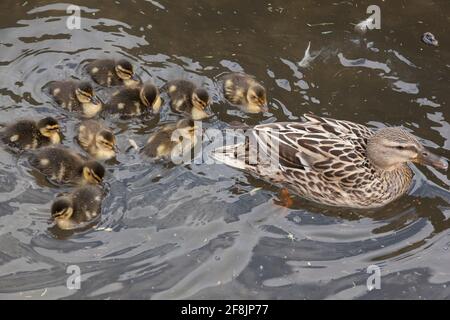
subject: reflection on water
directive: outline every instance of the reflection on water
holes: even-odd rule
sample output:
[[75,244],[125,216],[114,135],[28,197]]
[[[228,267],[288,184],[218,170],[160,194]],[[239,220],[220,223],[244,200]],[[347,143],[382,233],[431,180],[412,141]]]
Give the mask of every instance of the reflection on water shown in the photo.
[[[296,198],[292,209],[276,206],[278,190],[239,171],[220,165],[195,165],[175,166],[160,162],[146,162],[131,148],[106,164],[108,195],[105,200],[102,220],[94,227],[75,234],[55,233],[49,220],[50,203],[64,188],[51,188],[29,170],[24,157],[5,151],[0,152],[0,298],[236,298],[449,298],[449,278],[450,214],[449,175],[431,168],[415,168],[414,187],[408,195],[383,208],[370,211],[330,208]],[[54,114],[63,125],[66,145],[81,151],[73,139],[79,118],[54,106],[42,89],[49,81],[68,78],[87,79],[81,70],[88,60],[100,57],[127,57],[138,67],[137,73],[144,80],[151,80],[159,86],[176,78],[189,79],[206,88],[212,97],[214,117],[205,122],[203,126],[222,129],[232,124],[247,125],[277,121],[296,121],[306,112],[363,123],[375,128],[390,125],[402,125],[422,139],[425,145],[446,158],[450,157],[450,112],[446,110],[449,97],[448,1],[381,2],[382,28],[362,36],[354,32],[354,24],[366,18],[365,8],[370,4],[364,1],[357,6],[349,2],[320,5],[313,1],[279,1],[261,2],[256,6],[239,1],[184,1],[183,5],[167,1],[99,1],[95,3],[75,0],[82,10],[82,30],[66,29],[66,4],[40,1],[3,1],[0,5],[0,108],[1,122]],[[244,71],[257,77],[268,89],[270,113],[249,116],[224,104],[217,80],[228,71]],[[156,119],[105,119],[116,133],[120,150],[127,150],[131,138],[141,146],[159,122],[174,121],[174,115],[167,111],[167,98],[165,111]],[[367,267],[374,263],[382,268],[382,290],[366,291]],[[83,281],[80,290],[68,290],[66,268],[73,264],[80,266]],[[439,39],[440,47],[428,47],[419,40],[424,31],[430,31]],[[299,66],[309,42],[312,59],[307,66]],[[111,94],[107,89],[97,88],[103,101]]]

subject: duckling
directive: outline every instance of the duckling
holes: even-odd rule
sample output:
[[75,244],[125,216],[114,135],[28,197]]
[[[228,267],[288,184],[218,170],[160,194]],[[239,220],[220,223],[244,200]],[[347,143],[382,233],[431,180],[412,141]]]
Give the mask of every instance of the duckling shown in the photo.
[[32,154],[29,159],[30,164],[53,182],[60,184],[74,184],[83,185],[88,183],[95,184],[101,183],[105,174],[105,170],[103,166],[96,161],[83,159],[80,155],[67,148],[59,147],[45,147]]
[[140,79],[135,75],[133,65],[128,61],[124,59],[121,59],[117,61],[112,59],[99,59],[95,60],[87,65],[87,71],[94,81],[99,85],[109,87],[113,86],[124,85],[128,87],[132,87],[140,83]]
[[104,127],[100,122],[93,120],[84,120],[81,124],[78,130],[78,134],[77,138],[79,143],[81,147],[93,157],[98,160],[107,160],[115,157],[116,153],[116,142],[115,137],[112,131]]
[[151,135],[142,151],[148,157],[159,159],[163,158],[166,159],[176,157],[183,156],[197,144],[198,140],[195,134],[196,128],[192,120],[182,119],[177,122],[163,125],[160,129]]
[[103,190],[97,186],[88,185],[79,188],[67,195],[58,196],[53,203],[51,209],[51,215],[58,227],[63,230],[72,230],[82,226],[86,223],[94,220],[100,216],[101,212],[101,205],[103,197]]
[[250,75],[238,73],[232,73],[224,76],[223,79],[223,90],[225,98],[231,103],[241,107],[244,112],[253,113],[265,112],[268,110],[266,92],[265,88],[260,84]]
[[56,81],[51,83],[49,87],[49,93],[60,106],[71,111],[81,113],[84,117],[89,118],[95,117],[102,109],[102,103],[96,96],[90,83],[78,81],[69,80],[67,81]]
[[4,143],[16,148],[25,150],[34,149],[52,144],[58,144],[61,142],[60,129],[58,122],[52,117],[47,117],[36,122],[32,120],[21,120],[6,127],[6,128],[1,134],[2,140]]
[[165,87],[171,100],[171,106],[174,111],[189,114],[192,120],[201,120],[211,116],[204,110],[210,105],[210,98],[208,93],[205,89],[196,87],[192,82],[185,80],[175,80],[167,83]]
[[124,116],[132,116],[144,114],[149,110],[154,114],[159,114],[162,102],[158,88],[150,82],[146,82],[145,84],[131,88],[124,88],[115,93],[106,105],[106,110],[112,113],[118,113]]

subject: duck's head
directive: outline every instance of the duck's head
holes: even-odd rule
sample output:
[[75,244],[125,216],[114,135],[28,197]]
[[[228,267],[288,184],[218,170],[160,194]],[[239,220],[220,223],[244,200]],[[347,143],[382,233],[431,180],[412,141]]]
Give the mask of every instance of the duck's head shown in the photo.
[[247,94],[247,99],[249,103],[249,112],[253,112],[255,113],[268,111],[267,104],[266,90],[265,89],[262,85],[258,84],[254,84],[249,87]]
[[196,88],[198,89],[195,89],[192,95],[192,102],[193,106],[192,111],[192,115],[191,115],[193,120],[201,120],[206,118],[210,116],[210,115],[207,111],[207,109],[210,103],[210,98],[208,93],[205,89],[201,88]]
[[77,88],[75,90],[75,94],[78,101],[83,104],[91,104],[95,106],[101,106],[101,102],[95,94],[94,90],[92,86],[89,82],[81,82],[77,84]]
[[86,162],[83,168],[83,178],[85,182],[92,184],[99,184],[101,183],[103,179],[105,174],[105,170],[104,168],[99,162],[95,161],[90,161]]
[[157,87],[151,83],[145,83],[142,87],[140,91],[140,98],[142,102],[146,107],[151,108],[153,113],[156,114],[160,112],[160,110],[162,102],[160,96],[159,91]]
[[125,85],[131,87],[136,85],[140,83],[140,81],[136,74],[134,73],[134,69],[132,64],[127,60],[123,59],[121,59],[116,62],[115,69],[117,76],[124,81]]
[[51,117],[46,117],[48,118],[41,119],[38,123],[37,125],[40,132],[43,136],[49,138],[52,144],[58,144],[61,142],[60,129],[59,123],[53,118]]
[[395,127],[379,129],[373,136],[369,138],[367,146],[367,156],[374,166],[382,170],[391,171],[408,162],[414,162],[419,164],[432,166],[436,168],[446,170],[448,166],[447,162],[443,159],[427,150],[413,135],[401,128]]
[[111,131],[107,130],[102,130],[96,134],[96,144],[99,149],[102,150],[110,152],[116,152],[116,140],[114,135]]
[[71,200],[69,198],[65,197],[58,197],[53,203],[51,209],[51,215],[53,219],[58,220],[65,220],[70,219],[73,213],[73,204]]

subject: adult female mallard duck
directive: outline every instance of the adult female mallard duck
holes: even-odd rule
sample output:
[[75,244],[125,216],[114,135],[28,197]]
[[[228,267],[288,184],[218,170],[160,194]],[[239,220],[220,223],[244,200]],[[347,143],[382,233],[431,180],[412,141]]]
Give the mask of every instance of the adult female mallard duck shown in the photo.
[[51,117],[47,117],[36,122],[32,120],[20,120],[6,127],[6,128],[0,135],[4,143],[13,147],[25,150],[34,149],[52,144],[58,144],[61,142],[60,127],[57,121]]
[[89,118],[95,117],[102,109],[102,103],[96,96],[92,86],[89,82],[85,82],[70,80],[65,81],[55,81],[49,84],[49,92],[57,104],[70,111],[81,113],[84,117]]
[[117,60],[109,59],[97,59],[88,64],[86,68],[88,73],[97,84],[108,87],[122,85],[130,87],[140,84],[140,80],[134,72],[133,66],[128,60],[124,59]]
[[433,166],[440,169],[447,169],[447,162],[426,150],[422,144],[412,135],[403,129],[398,127],[384,128],[374,131],[360,124],[305,114],[306,122],[286,122],[258,125],[251,132],[251,141],[244,143],[215,149],[212,154],[213,158],[226,164],[249,172],[276,184],[284,185],[299,195],[310,200],[328,205],[358,208],[372,208],[382,206],[398,198],[408,191],[411,185],[413,174],[407,163],[412,162]]
[[109,113],[117,113],[123,116],[134,116],[148,113],[157,114],[160,112],[162,101],[157,87],[149,81],[144,84],[130,88],[123,88],[112,95],[114,96],[106,103],[105,108]]
[[225,98],[234,105],[238,106],[246,112],[253,113],[265,112],[268,110],[266,92],[265,88],[255,80],[255,78],[249,75],[240,73],[231,73],[222,77],[223,83],[223,90]]
[[172,158],[172,160],[183,159],[183,157],[187,157],[187,161],[191,159],[191,150],[194,148],[198,141],[195,132],[196,128],[192,120],[182,119],[175,123],[169,123],[164,125],[157,129],[155,133],[151,134],[145,146],[142,151],[148,157],[159,159],[163,158],[164,159]]
[[208,93],[205,89],[196,87],[195,83],[185,80],[175,80],[167,83],[164,88],[167,90],[170,100],[171,107],[173,111],[186,114],[193,120],[201,120],[209,117],[211,115],[206,110],[210,103],[210,98]]
[[59,147],[46,147],[38,150],[30,156],[29,161],[31,165],[52,181],[59,184],[74,184],[83,185],[88,183],[93,184],[98,184],[102,182],[105,172],[104,167],[96,161],[86,160],[78,154],[67,148]]
[[84,226],[85,224],[95,220],[101,215],[101,206],[103,195],[103,190],[97,186],[88,185],[79,188],[69,194],[58,196],[53,203],[51,209],[51,215],[58,227],[63,230],[72,230]]
[[115,137],[112,131],[106,128],[99,122],[95,120],[85,120],[79,126],[77,139],[81,147],[93,157],[98,160],[107,160],[115,157],[116,153],[116,142]]

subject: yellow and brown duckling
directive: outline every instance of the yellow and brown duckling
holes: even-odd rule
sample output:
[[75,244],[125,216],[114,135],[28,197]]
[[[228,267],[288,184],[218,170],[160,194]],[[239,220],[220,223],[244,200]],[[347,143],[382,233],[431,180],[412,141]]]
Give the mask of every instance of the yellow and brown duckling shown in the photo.
[[12,147],[24,150],[36,149],[43,146],[54,144],[58,144],[61,142],[60,127],[57,121],[51,117],[47,117],[36,122],[32,120],[21,120],[6,127],[4,131],[1,134],[2,141],[6,144]]
[[76,81],[72,80],[66,81],[56,81],[51,83],[49,87],[49,92],[57,104],[68,110],[82,114],[84,117],[89,118],[95,117],[102,109],[102,103],[96,96],[92,86],[89,82]]
[[142,151],[148,157],[159,159],[168,159],[174,157],[180,158],[185,155],[191,155],[187,153],[197,144],[198,140],[195,134],[196,127],[193,120],[183,119],[175,123],[166,124],[160,127],[155,133],[151,134],[145,146]]
[[78,154],[67,148],[51,146],[40,149],[31,155],[29,160],[30,164],[44,175],[51,181],[58,184],[72,184],[83,185],[88,183],[93,184],[97,184],[101,183],[105,174],[105,169],[101,164],[93,160],[86,160]]
[[128,60],[124,59],[117,60],[109,59],[99,59],[93,61],[87,65],[87,71],[94,81],[99,85],[107,87],[123,85],[130,87],[140,84],[140,80],[134,72],[133,66]]
[[173,111],[188,114],[192,120],[201,120],[209,117],[211,115],[206,110],[210,103],[210,98],[208,93],[205,89],[197,87],[196,85],[189,81],[185,80],[175,80],[167,83],[165,87],[170,98],[171,107]]
[[99,122],[95,120],[84,120],[79,127],[77,139],[81,147],[94,158],[98,160],[107,160],[116,157],[116,140],[113,132],[105,127]]
[[240,73],[232,73],[224,76],[223,79],[223,90],[225,98],[232,104],[240,107],[244,111],[250,113],[266,112],[268,110],[267,105],[267,97],[265,88],[255,80],[255,78],[249,75]]
[[149,113],[154,114],[159,114],[162,102],[158,88],[150,82],[147,82],[142,85],[129,88],[124,88],[115,93],[110,100],[106,103],[105,108],[108,112],[121,114],[123,116],[136,116]]
[[101,207],[103,196],[103,190],[97,186],[88,185],[79,188],[69,194],[58,196],[53,203],[51,209],[51,215],[58,227],[63,230],[72,230],[83,226],[87,223],[94,221],[101,215]]

